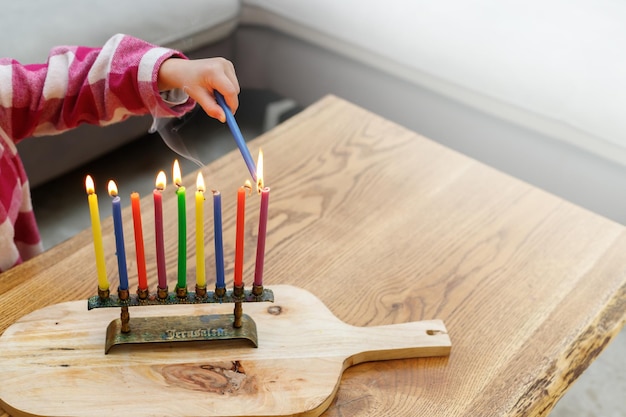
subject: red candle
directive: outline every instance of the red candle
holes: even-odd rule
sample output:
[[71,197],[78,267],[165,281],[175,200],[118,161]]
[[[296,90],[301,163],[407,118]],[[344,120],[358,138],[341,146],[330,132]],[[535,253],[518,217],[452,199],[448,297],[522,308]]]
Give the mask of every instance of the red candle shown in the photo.
[[236,233],[235,255],[234,276],[234,286],[239,287],[243,286],[243,266],[244,244],[244,231],[245,209],[246,192],[251,189],[251,183],[247,180],[245,185],[240,187],[238,191],[237,202]]
[[157,265],[158,283],[158,288],[165,290],[167,287],[167,282],[165,262],[164,240],[163,233],[163,220],[162,197],[162,192],[165,188],[166,182],[166,176],[164,172],[160,171],[157,176],[156,181],[156,187],[153,192],[155,219],[155,230],[156,252]]
[[270,189],[269,187],[264,187],[263,178],[263,154],[260,149],[257,164],[257,189],[261,196],[260,211],[258,235],[256,259],[255,269],[254,284],[256,286],[262,286],[265,248],[266,235],[268,212],[268,208]]
[[141,290],[148,290],[146,267],[144,247],[142,228],[142,224],[140,206],[140,200],[139,195],[136,191],[130,194],[133,220],[137,263],[138,279],[138,288]]

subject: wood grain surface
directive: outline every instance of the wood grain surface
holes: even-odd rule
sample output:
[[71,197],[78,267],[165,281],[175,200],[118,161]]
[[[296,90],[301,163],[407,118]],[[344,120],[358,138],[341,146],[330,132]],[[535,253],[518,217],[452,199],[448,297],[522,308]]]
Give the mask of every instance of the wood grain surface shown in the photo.
[[[555,403],[624,325],[626,306],[626,235],[623,227],[457,153],[382,118],[331,95],[249,144],[254,155],[262,146],[265,156],[266,184],[271,187],[265,277],[265,285],[292,284],[313,292],[341,320],[354,326],[373,326],[437,318],[444,320],[454,347],[449,358],[425,358],[366,363],[348,369],[325,416],[418,416],[547,415]],[[84,299],[96,293],[96,273],[89,229],[31,261],[0,275],[0,332],[26,313],[63,301]],[[246,178],[245,166],[235,151],[203,169],[208,188],[220,188],[223,198],[225,250],[228,284],[232,283],[236,189]],[[175,198],[170,186],[165,195],[166,236],[170,285],[176,280],[176,245]],[[244,281],[251,286],[259,199],[252,196],[247,207],[246,246]],[[150,197],[142,202],[150,284],[156,284]],[[115,289],[116,271],[111,219],[103,221],[109,276]],[[124,213],[131,284],[136,282],[130,211]],[[211,218],[207,217],[206,247],[208,276],[213,276]],[[194,277],[193,234],[188,232],[189,276]],[[195,172],[184,178],[185,186],[193,190]],[[193,215],[192,196],[188,196],[188,215]]]

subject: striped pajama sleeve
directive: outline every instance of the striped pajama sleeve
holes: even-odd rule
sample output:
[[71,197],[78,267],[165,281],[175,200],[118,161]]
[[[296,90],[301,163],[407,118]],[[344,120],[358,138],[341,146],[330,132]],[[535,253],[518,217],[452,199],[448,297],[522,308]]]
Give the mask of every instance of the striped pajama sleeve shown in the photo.
[[171,106],[163,101],[157,88],[157,76],[161,63],[171,57],[186,58],[178,52],[152,45],[139,39],[120,34],[111,38],[100,48],[77,46],[65,46],[52,49],[45,64],[24,65],[12,59],[0,58],[0,271],[4,271],[41,252],[42,246],[31,203],[28,179],[14,145],[26,137],[58,134],[85,123],[103,126],[121,121],[133,115],[152,114],[156,117],[180,116],[191,109],[195,103],[190,99],[179,105]]

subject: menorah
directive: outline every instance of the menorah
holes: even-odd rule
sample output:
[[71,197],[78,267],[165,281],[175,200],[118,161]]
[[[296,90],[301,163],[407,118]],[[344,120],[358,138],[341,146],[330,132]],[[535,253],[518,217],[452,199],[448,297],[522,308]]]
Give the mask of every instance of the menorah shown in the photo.
[[[137,294],[131,294],[129,290],[119,289],[117,295],[111,294],[109,290],[98,289],[98,294],[88,299],[88,309],[105,308],[121,308],[120,318],[112,321],[107,327],[105,347],[105,354],[114,346],[125,344],[227,340],[241,339],[250,341],[254,347],[259,347],[255,321],[248,315],[243,313],[243,304],[253,302],[274,302],[274,293],[260,285],[255,285],[248,291],[241,285],[227,291],[225,287],[216,287],[214,291],[207,291],[206,286],[196,286],[195,292],[179,287],[173,292],[157,287],[156,293],[151,293],[147,290],[138,288]],[[155,306],[168,306],[184,304],[234,303],[234,314],[216,314],[192,316],[175,316],[130,318],[129,307]]]
[[[262,173],[262,152],[259,153],[258,173],[252,173],[257,179],[257,189],[261,198],[259,226],[254,282],[252,290],[245,290],[243,282],[243,256],[244,224],[246,194],[252,191],[249,181],[237,191],[237,217],[233,290],[226,290],[224,280],[224,260],[221,228],[221,193],[213,190],[216,276],[215,291],[207,291],[205,271],[204,240],[204,192],[206,188],[202,174],[198,173],[195,196],[196,210],[196,292],[187,291],[186,208],[185,191],[178,161],[174,162],[173,173],[178,205],[178,277],[175,291],[169,293],[166,274],[163,235],[162,201],[161,194],[165,187],[165,172],[159,172],[153,194],[155,213],[155,235],[158,284],[155,292],[151,294],[148,287],[139,197],[138,193],[131,193],[131,201],[137,262],[138,285],[136,294],[130,294],[126,261],[121,204],[115,181],[109,181],[108,191],[111,197],[117,260],[120,284],[116,295],[110,293],[105,264],[97,201],[93,179],[88,175],[85,184],[88,195],[98,276],[98,294],[88,299],[88,309],[117,307],[121,309],[120,319],[112,321],[107,328],[105,354],[115,345],[128,344],[206,340],[248,339],[257,347],[258,341],[255,322],[248,316],[243,314],[243,303],[273,301],[273,291],[264,290],[262,283],[269,191],[269,187],[264,187]],[[129,307],[140,306],[168,306],[180,304],[206,304],[211,303],[234,303],[233,315],[206,315],[186,317],[130,318]]]

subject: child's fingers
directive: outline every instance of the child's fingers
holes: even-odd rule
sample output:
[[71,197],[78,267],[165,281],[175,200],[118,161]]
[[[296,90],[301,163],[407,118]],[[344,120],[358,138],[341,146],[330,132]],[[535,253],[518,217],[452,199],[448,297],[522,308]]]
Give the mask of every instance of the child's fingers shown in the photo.
[[210,92],[203,88],[198,88],[193,90],[189,91],[190,96],[195,99],[198,104],[203,108],[207,115],[218,120],[223,123],[226,121],[225,114],[223,110],[216,101],[213,95],[209,93]]
[[239,105],[238,96],[237,94],[226,94],[225,93],[224,98],[228,106],[231,110],[232,114],[235,114],[237,110]]
[[220,84],[215,86],[214,89],[220,92],[224,97],[226,103],[231,110],[234,115],[239,105],[238,96],[240,91],[239,86],[235,78],[234,84],[230,79],[222,80]]
[[219,91],[224,97],[226,103],[234,115],[239,105],[238,96],[240,89],[233,65],[231,62],[223,58],[210,58],[205,60],[193,61],[187,61],[191,66],[191,70],[186,74],[192,74],[185,85],[185,90],[204,110],[208,115],[222,122],[226,121],[224,111],[219,105],[214,97],[215,91]]
[[233,64],[231,63],[233,62],[228,61],[228,64],[225,73],[232,85],[234,90],[234,94],[237,95],[240,93],[240,87],[238,79],[236,75],[235,69]]

